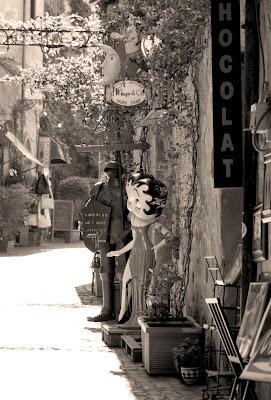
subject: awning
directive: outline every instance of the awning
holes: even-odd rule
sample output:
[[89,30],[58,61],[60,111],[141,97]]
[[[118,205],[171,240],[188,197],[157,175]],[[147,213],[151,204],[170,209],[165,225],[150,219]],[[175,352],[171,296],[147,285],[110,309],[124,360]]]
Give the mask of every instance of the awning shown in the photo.
[[44,166],[38,159],[34,157],[31,153],[16,136],[12,133],[8,131],[5,135],[8,140],[26,157],[33,162],[41,166]]

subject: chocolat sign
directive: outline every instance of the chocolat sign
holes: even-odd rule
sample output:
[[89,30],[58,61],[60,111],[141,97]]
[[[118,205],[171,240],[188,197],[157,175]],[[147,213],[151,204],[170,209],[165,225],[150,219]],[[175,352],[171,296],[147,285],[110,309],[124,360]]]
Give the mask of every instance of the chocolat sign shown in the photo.
[[119,105],[126,106],[135,106],[140,104],[145,101],[146,97],[145,89],[143,85],[136,81],[128,80],[123,81],[119,81],[112,85],[111,101]]
[[233,187],[242,187],[242,171],[243,167],[242,154],[242,117],[241,94],[241,67],[240,44],[240,2],[236,0],[211,0],[212,47],[212,67],[213,89],[213,127],[214,149],[214,188]]

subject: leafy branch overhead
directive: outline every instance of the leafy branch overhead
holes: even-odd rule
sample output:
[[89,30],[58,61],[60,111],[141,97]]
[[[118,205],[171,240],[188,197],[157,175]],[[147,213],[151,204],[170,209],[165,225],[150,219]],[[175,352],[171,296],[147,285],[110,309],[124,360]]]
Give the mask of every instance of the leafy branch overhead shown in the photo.
[[129,13],[133,14],[135,17],[136,26],[140,33],[140,39],[148,37],[153,39],[158,37],[159,45],[155,46],[149,57],[148,62],[150,69],[149,75],[153,78],[185,80],[190,66],[197,62],[201,54],[204,47],[204,33],[209,20],[210,0],[185,0],[181,1],[171,0],[138,0],[134,2],[130,2],[130,6],[121,12],[117,9],[111,13],[102,14],[103,24],[107,32],[112,32],[125,24]]

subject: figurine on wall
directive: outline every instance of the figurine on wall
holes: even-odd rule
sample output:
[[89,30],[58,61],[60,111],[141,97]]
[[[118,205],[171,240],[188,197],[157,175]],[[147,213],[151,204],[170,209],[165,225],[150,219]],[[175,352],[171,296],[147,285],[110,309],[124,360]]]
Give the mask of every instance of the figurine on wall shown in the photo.
[[107,254],[110,250],[115,250],[123,246],[123,236],[125,231],[129,231],[130,225],[127,219],[128,214],[125,209],[126,198],[122,190],[120,173],[121,173],[120,161],[112,160],[105,165],[104,171],[107,177],[107,182],[98,182],[93,188],[90,195],[95,197],[98,202],[111,208],[107,241],[99,243],[99,248],[101,260],[100,267],[100,275],[102,286],[103,306],[100,314],[95,317],[88,317],[88,320],[96,322],[112,320],[115,319],[114,310],[114,279],[116,275],[121,283],[121,281],[126,262],[125,256],[118,260],[117,266],[114,258],[108,259]]
[[[129,258],[124,271],[122,283],[122,288],[121,309],[119,314],[118,323],[125,327],[137,327],[137,317],[143,315],[146,307],[145,302],[145,297],[147,288],[150,282],[151,273],[155,268],[155,251],[164,246],[170,236],[170,231],[163,225],[158,220],[166,203],[168,192],[165,185],[151,175],[140,173],[135,173],[129,179],[126,186],[127,196],[128,194],[127,207],[130,213],[133,239],[124,247],[120,250],[112,251],[107,254],[108,257],[117,257],[131,250]],[[164,236],[163,240],[156,245],[153,244],[152,239],[155,230]],[[131,313],[128,321],[121,323],[125,317],[131,303]]]
[[141,71],[147,72],[148,70],[147,66],[142,53],[141,54],[141,49],[139,37],[135,24],[135,18],[132,14],[128,14],[127,19],[127,25],[123,32],[121,33],[116,32],[112,32],[110,36],[114,40],[120,40],[124,42],[126,56],[123,67],[124,71],[124,75],[126,76],[129,63],[134,63],[137,67],[137,76]]

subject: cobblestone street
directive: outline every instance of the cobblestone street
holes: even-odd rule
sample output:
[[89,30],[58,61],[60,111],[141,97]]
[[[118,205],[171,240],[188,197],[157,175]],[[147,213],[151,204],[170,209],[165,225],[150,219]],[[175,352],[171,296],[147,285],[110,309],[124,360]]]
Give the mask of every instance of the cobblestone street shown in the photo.
[[49,244],[41,248],[18,248],[9,256],[0,256],[0,315],[1,321],[0,344],[0,372],[1,376],[0,395],[1,400],[45,400],[91,399],[94,395],[101,399],[152,399],[159,400],[166,399],[198,400],[202,397],[200,387],[189,387],[182,384],[174,377],[151,377],[147,375],[141,363],[134,363],[128,359],[121,349],[110,349],[101,341],[100,323],[87,322],[86,318],[97,314],[100,309],[100,302],[91,292],[90,252],[80,243],[75,245]]

